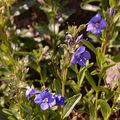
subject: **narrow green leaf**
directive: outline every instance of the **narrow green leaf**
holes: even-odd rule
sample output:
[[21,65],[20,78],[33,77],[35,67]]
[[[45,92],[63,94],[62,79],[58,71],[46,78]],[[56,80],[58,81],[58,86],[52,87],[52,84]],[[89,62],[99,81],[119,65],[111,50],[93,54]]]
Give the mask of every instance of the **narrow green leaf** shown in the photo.
[[68,26],[68,33],[72,35],[72,36],[76,36],[78,33],[79,32],[83,30],[84,28],[85,30],[86,24],[83,24],[81,25],[77,28],[77,26],[73,26],[72,24],[72,26]]
[[30,114],[30,112],[28,108],[25,104],[21,104],[20,106],[22,109],[23,110],[27,113]]
[[105,62],[105,57],[101,50],[101,48],[97,48],[96,51],[96,58],[97,64],[101,69],[104,64]]
[[94,90],[97,91],[97,87],[94,81],[94,79],[93,79],[88,71],[86,71],[85,74],[87,80]]
[[7,37],[4,31],[4,30],[0,24],[0,40],[7,41]]
[[93,75],[97,75],[98,74],[97,70],[94,70],[89,74]]
[[83,30],[84,28],[85,30],[86,24],[83,24],[79,26],[76,32],[77,33]]
[[0,48],[2,48],[0,49],[6,53],[9,51],[8,45],[7,47],[5,44],[1,44]]
[[63,119],[69,116],[69,115],[75,106],[80,100],[82,96],[82,94],[77,94],[79,95],[75,95],[67,100],[67,104],[64,106],[63,111]]
[[73,65],[74,64],[70,64],[70,68],[77,74],[78,73],[77,64]]
[[54,87],[56,91],[56,94],[61,94],[61,85],[60,80],[55,79],[54,82]]
[[87,105],[89,106],[89,108],[90,120],[95,120],[95,106],[96,105],[92,104]]
[[89,113],[89,119],[92,120],[96,120],[95,111],[95,106],[88,98],[84,97],[83,98],[85,101],[86,102],[88,103]]
[[90,50],[96,54],[96,49],[90,42],[86,40],[83,40],[81,41],[82,43],[83,44],[89,48]]
[[115,62],[119,62],[120,60],[120,55],[115,56],[115,55],[110,58]]
[[92,67],[93,63],[91,63],[85,66],[86,67],[81,67],[79,71],[79,75],[78,73],[77,76],[79,87],[81,87],[83,81],[85,76],[85,72],[88,68]]
[[99,99],[98,102],[99,105],[100,103],[101,110],[100,108],[103,118],[105,119],[103,120],[108,120],[111,113],[111,109],[109,105],[105,100]]
[[13,113],[8,109],[4,108],[2,109],[3,113],[4,113],[8,115],[13,115]]

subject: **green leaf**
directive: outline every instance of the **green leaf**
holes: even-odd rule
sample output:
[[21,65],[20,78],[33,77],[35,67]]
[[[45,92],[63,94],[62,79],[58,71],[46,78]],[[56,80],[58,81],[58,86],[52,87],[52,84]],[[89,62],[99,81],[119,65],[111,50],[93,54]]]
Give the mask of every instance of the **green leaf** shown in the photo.
[[115,7],[116,3],[116,1],[114,0],[109,0],[109,3],[110,7]]
[[96,52],[97,50],[96,54],[96,58],[97,64],[101,69],[104,64],[105,62],[105,57],[101,50],[101,48],[97,48]]
[[100,108],[103,118],[105,119],[103,120],[108,120],[109,117],[111,113],[111,109],[109,105],[105,100],[99,99],[98,102],[99,105],[100,103],[101,110]]
[[97,91],[97,87],[94,81],[94,79],[93,79],[88,71],[86,71],[85,74],[87,80],[94,90]]
[[95,108],[94,104],[89,104],[89,106],[88,104],[89,108],[90,120],[95,120]]
[[0,48],[2,48],[0,49],[6,53],[9,51],[8,45],[7,47],[5,44],[1,44]]
[[63,111],[63,119],[69,116],[69,115],[75,106],[80,100],[82,96],[82,94],[78,94],[76,95],[75,95],[67,100],[67,104],[64,106]]
[[7,115],[1,111],[1,107],[0,110],[0,120],[8,120],[8,115]]
[[115,15],[113,19],[113,21],[115,24],[118,20],[119,22],[120,14],[119,13]]
[[73,65],[74,64],[70,64],[70,68],[76,73],[78,73],[77,64]]
[[91,63],[85,66],[86,67],[81,67],[78,74],[77,75],[77,76],[79,87],[80,88],[84,79],[85,75],[85,71],[93,65],[93,63]]
[[30,62],[29,65],[30,67],[39,73],[40,73],[40,68],[36,60],[36,59],[33,58]]
[[0,40],[7,41],[7,37],[4,31],[4,30],[0,24]]
[[20,106],[22,109],[23,110],[27,113],[30,114],[30,112],[28,108],[25,104],[21,104]]
[[68,80],[70,81],[66,81],[66,85],[68,85],[72,88],[75,93],[78,93],[80,90],[80,86],[79,88],[78,84],[76,84],[74,80]]
[[111,59],[115,62],[119,62],[120,60],[120,55],[116,55],[118,56],[112,56],[112,58]]
[[73,36],[75,36],[77,32],[76,32],[77,30],[77,26],[75,26],[71,25],[73,26],[68,26],[68,33],[72,35]]
[[86,24],[83,24],[79,26],[76,32],[77,33],[83,30],[84,28],[85,30]]
[[106,72],[106,70],[115,65],[115,63],[113,64],[104,65],[100,72],[99,71],[99,76],[102,78]]
[[95,115],[96,110],[95,112],[95,106],[88,98],[84,97],[83,98],[85,101],[86,102],[88,103],[89,113],[89,119],[91,120],[95,120],[96,116]]
[[9,109],[3,108],[2,110],[5,114],[9,115],[13,115],[13,114]]
[[56,91],[56,94],[61,94],[61,85],[60,80],[55,79],[54,82],[54,87]]
[[81,41],[82,43],[83,44],[89,48],[90,50],[96,54],[96,49],[89,41],[83,40]]
[[78,33],[79,32],[83,30],[84,28],[85,30],[86,24],[83,24],[81,25],[77,28],[77,26],[73,26],[72,24],[72,26],[68,26],[68,33],[72,35],[72,36],[76,36]]
[[94,70],[89,74],[93,75],[97,75],[98,74],[97,70]]

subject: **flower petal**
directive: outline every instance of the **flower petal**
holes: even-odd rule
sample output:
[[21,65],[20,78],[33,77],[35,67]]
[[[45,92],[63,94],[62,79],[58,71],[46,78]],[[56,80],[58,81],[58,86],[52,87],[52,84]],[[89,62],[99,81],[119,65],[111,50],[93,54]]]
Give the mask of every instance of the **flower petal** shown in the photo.
[[43,99],[41,95],[42,94],[38,94],[34,99],[34,102],[37,104],[41,104],[41,103]]
[[56,98],[56,105],[60,106],[65,104],[64,103],[65,98],[63,96],[59,95],[57,95]]
[[46,90],[43,91],[39,94],[41,94],[41,98],[44,99],[45,98],[52,97],[52,94]]
[[99,27],[101,30],[105,28],[106,26],[106,22],[103,18],[100,22],[100,26]]
[[52,98],[48,98],[48,103],[50,107],[55,106],[56,105],[56,101],[55,97],[50,97]]
[[28,99],[33,95],[38,93],[40,92],[36,90],[31,88],[27,88],[25,95],[27,98]]
[[91,57],[90,53],[87,51],[85,51],[85,52],[81,54],[81,58],[84,58],[85,60],[89,60]]
[[79,43],[83,38],[83,34],[82,34],[78,36],[76,40],[76,43]]
[[71,60],[70,61],[71,64],[76,64],[77,62],[77,57],[75,56],[75,52],[72,56]]
[[108,11],[109,15],[111,16],[115,13],[115,9],[113,8],[109,8]]
[[93,23],[89,23],[87,26],[87,27],[86,31],[90,32],[94,32],[96,29],[95,25]]
[[96,29],[96,31],[92,32],[96,35],[99,35],[101,33],[101,29]]
[[100,21],[101,19],[101,14],[97,13],[99,14],[97,14],[89,21],[95,23]]
[[79,58],[78,60],[78,64],[81,66],[85,66],[86,64],[86,60],[83,58]]
[[43,102],[45,103],[41,103],[41,105],[40,105],[42,110],[45,110],[49,108],[49,106],[47,102]]
[[76,50],[75,55],[76,56],[78,56],[85,51],[86,47],[85,49],[85,46],[81,46]]

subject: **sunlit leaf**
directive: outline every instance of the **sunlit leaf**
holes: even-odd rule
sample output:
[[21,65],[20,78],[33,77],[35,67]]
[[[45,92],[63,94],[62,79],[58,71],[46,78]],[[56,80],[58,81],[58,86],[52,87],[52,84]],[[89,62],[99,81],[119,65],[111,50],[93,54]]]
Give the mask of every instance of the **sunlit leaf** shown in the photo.
[[100,107],[102,108],[100,108],[102,115],[104,119],[104,120],[108,120],[109,117],[111,113],[111,109],[109,105],[105,100],[99,99],[98,102],[99,105],[100,103]]
[[82,96],[82,94],[77,94],[79,95],[75,95],[67,100],[67,102],[63,109],[63,119],[69,116],[69,115],[75,106],[80,100]]

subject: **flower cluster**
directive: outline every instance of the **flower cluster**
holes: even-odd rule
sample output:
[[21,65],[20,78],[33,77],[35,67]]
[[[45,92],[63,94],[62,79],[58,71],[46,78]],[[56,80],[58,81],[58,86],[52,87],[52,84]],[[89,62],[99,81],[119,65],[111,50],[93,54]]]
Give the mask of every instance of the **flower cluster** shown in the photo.
[[38,91],[34,89],[28,88],[27,87],[26,93],[26,97],[29,99],[32,95],[36,95],[34,99],[34,102],[37,104],[39,104],[42,110],[45,110],[51,107],[56,106],[60,106],[64,105],[64,97],[60,95],[54,95],[47,90],[45,90],[41,92]]
[[[72,64],[76,64],[77,63],[81,66],[85,66],[87,59],[88,61],[91,57],[90,53],[87,51],[86,50],[85,46],[82,46],[80,47],[74,52],[71,50],[73,54],[71,59],[70,62]],[[68,43],[68,45],[73,45],[69,47],[71,48],[69,49],[72,49],[72,47],[78,45],[76,44],[80,44],[78,43],[83,40],[83,34],[79,35],[76,39],[76,37],[72,37],[72,35],[71,34],[67,34],[66,37],[66,39]]]
[[83,34],[79,35],[77,38],[72,36],[71,34],[67,34],[66,36],[66,40],[68,44],[69,45],[74,44],[78,44],[83,38]]
[[87,51],[86,50],[85,46],[82,46],[78,48],[72,56],[71,60],[70,61],[71,64],[76,64],[77,63],[81,66],[85,66],[86,61],[90,59],[91,57],[90,53]]
[[[76,47],[76,45],[80,43],[79,42],[83,40],[83,34],[79,35],[78,37],[74,36],[74,38],[71,34],[67,34],[66,37],[66,41],[67,39],[68,45],[69,45],[73,55],[72,56],[70,62],[72,64],[77,64],[77,62],[80,66],[84,66],[86,65],[86,61],[90,59],[91,57],[90,52],[87,51],[85,46],[83,46],[77,47],[77,50]],[[91,32],[96,35],[99,35],[101,32],[106,26],[106,21],[102,18],[100,13],[97,14],[92,18],[90,20],[87,24],[87,28],[86,30],[87,32]],[[115,9],[110,9],[111,14],[113,14],[114,10]],[[75,48],[76,50],[74,53],[74,50]]]
[[106,23],[104,19],[103,19],[99,13],[97,14],[88,22],[87,26],[87,30],[85,31],[91,32],[96,35],[99,35],[101,33],[101,29],[102,30],[106,27]]

